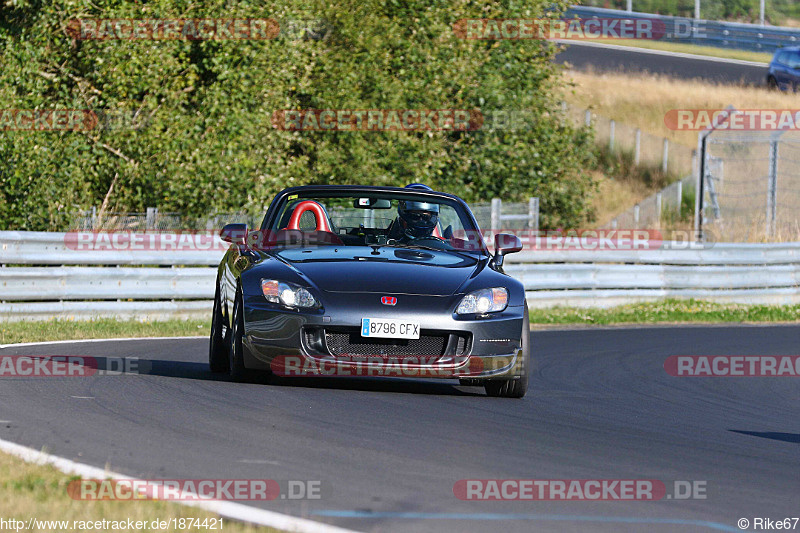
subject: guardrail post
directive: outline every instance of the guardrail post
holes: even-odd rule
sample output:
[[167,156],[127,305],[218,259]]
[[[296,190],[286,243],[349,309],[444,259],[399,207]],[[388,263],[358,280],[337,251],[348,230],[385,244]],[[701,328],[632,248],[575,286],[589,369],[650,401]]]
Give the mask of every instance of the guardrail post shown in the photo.
[[538,231],[539,225],[539,197],[530,197],[529,200],[528,212],[529,222],[529,229],[534,231]]
[[500,220],[502,206],[501,199],[497,198],[493,198],[491,202],[491,230],[496,233],[500,228]]
[[664,138],[663,141],[662,167],[662,171],[665,175],[668,170],[669,143],[668,139]]
[[638,127],[635,131],[635,146],[634,151],[635,165],[639,166],[640,162],[641,142],[641,131]]
[[615,120],[611,119],[609,123],[609,150],[613,153],[614,149],[615,139]]

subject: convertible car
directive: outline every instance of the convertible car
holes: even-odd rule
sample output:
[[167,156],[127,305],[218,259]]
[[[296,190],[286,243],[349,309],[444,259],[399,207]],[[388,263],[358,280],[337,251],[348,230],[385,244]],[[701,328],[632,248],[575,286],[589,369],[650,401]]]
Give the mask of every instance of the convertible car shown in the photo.
[[521,398],[527,390],[530,367],[529,320],[523,285],[502,271],[504,255],[521,250],[521,240],[510,234],[496,234],[493,254],[487,249],[475,219],[466,203],[456,196],[434,191],[422,184],[412,184],[404,188],[363,186],[307,186],[285,189],[274,198],[259,229],[251,231],[243,224],[225,225],[220,237],[231,245],[218,267],[208,361],[213,372],[228,372],[237,381],[258,370],[285,376],[313,375],[442,378],[458,379],[462,385],[483,386],[489,396]]

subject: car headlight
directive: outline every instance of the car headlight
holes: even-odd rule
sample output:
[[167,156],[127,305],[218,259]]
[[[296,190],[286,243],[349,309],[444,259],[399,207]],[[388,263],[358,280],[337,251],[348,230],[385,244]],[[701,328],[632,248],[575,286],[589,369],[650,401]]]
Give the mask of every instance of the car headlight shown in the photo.
[[502,287],[497,287],[478,290],[466,295],[461,301],[456,310],[456,314],[479,314],[502,311],[507,307],[508,301],[508,290]]
[[261,284],[263,294],[268,301],[275,303],[279,303],[291,307],[300,307],[307,308],[317,306],[317,302],[308,290],[297,285],[277,280],[262,279]]

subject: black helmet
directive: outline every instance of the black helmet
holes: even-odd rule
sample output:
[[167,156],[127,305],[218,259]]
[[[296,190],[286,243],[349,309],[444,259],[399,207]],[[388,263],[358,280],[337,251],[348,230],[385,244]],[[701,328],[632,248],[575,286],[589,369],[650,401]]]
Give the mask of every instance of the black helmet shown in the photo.
[[401,200],[398,206],[398,215],[403,222],[404,232],[408,237],[415,238],[430,237],[438,222],[439,206],[437,203],[419,201]]

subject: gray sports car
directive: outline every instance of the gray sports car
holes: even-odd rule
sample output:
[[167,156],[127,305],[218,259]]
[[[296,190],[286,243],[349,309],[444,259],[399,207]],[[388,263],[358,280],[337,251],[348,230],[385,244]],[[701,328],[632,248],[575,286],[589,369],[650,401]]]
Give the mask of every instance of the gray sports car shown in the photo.
[[218,269],[209,352],[210,369],[240,379],[252,371],[270,372],[283,376],[368,376],[444,378],[459,379],[462,385],[483,385],[490,396],[521,398],[526,393],[530,366],[529,321],[523,285],[502,271],[504,255],[521,250],[521,242],[515,235],[496,234],[494,255],[488,251],[474,217],[466,203],[456,196],[434,191],[419,183],[404,188],[361,186],[308,186],[285,189],[274,198],[259,230],[249,231],[245,224],[228,224],[220,237],[231,244]]

